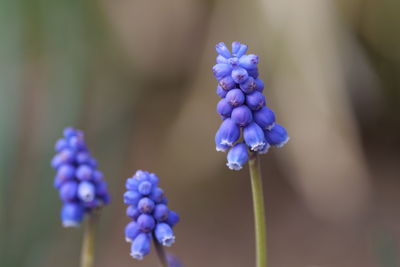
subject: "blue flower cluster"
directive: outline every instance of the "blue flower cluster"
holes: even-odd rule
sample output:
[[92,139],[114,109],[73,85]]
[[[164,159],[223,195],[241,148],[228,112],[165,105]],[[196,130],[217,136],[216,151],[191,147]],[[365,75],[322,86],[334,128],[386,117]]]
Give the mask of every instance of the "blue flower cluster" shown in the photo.
[[51,161],[51,165],[57,171],[54,181],[54,185],[59,191],[59,196],[63,203],[61,214],[62,223],[64,227],[75,227],[79,226],[85,215],[89,213],[93,210],[109,203],[109,196],[106,183],[103,179],[103,174],[97,168],[97,162],[90,154],[84,140],[84,136],[82,131],[71,128],[66,128],[63,133],[64,137],[58,140],[55,145],[56,154]]
[[[216,60],[217,64],[213,66],[212,70],[215,77],[218,81],[216,92],[221,98],[217,105],[217,112],[220,114],[223,121],[215,136],[216,150],[225,152],[229,149],[227,156],[227,166],[233,170],[240,170],[249,159],[249,154],[248,149],[254,152],[262,154],[267,152],[270,146],[282,147],[289,139],[288,135],[285,128],[275,122],[275,115],[273,111],[266,106],[266,99],[263,94],[264,84],[262,80],[258,78],[258,56],[253,54],[246,54],[248,46],[239,42],[233,42],[231,52],[223,42],[216,44],[216,50],[218,54]],[[243,138],[241,141],[241,132],[243,132]]]
[[167,246],[171,246],[175,241],[174,233],[172,229],[179,221],[179,215],[175,212],[169,209],[167,205],[167,199],[164,195],[164,191],[158,186],[159,180],[155,174],[146,171],[138,170],[132,178],[128,178],[126,182],[126,187],[127,191],[124,195],[124,203],[129,205],[126,211],[128,217],[134,219],[125,227],[125,235],[127,242],[131,242],[131,256],[136,259],[140,260],[150,252],[150,245],[153,238],[162,245]]

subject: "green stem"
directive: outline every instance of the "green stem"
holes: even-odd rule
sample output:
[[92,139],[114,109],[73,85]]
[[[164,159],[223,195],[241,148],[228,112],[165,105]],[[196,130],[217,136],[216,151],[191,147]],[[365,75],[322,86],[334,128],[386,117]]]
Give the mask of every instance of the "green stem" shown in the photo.
[[93,267],[94,258],[94,254],[95,232],[95,227],[97,219],[97,215],[95,214],[90,214],[85,222],[85,226],[83,240],[81,254],[81,267]]
[[265,213],[263,192],[261,172],[260,168],[259,157],[258,153],[252,154],[249,162],[250,178],[251,178],[252,192],[254,210],[255,224],[256,255],[256,259],[257,267],[267,267],[267,253],[266,230]]
[[158,257],[160,261],[160,266],[163,267],[168,267],[168,264],[165,251],[162,245],[157,241],[155,237],[153,237],[153,241]]

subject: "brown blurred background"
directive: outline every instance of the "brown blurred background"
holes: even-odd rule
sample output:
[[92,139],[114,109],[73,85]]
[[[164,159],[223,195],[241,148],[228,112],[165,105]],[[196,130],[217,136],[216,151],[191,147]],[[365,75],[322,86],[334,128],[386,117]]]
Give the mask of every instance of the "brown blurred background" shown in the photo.
[[262,160],[267,209],[269,260],[272,267],[399,267],[400,198],[400,0],[301,1],[277,0],[230,1],[226,0],[99,0],[7,0],[0,3],[0,267],[78,266],[82,230],[62,229],[59,218],[60,200],[52,185],[54,171],[48,166],[53,153],[53,145],[66,125],[84,129],[88,143],[108,181],[113,201],[103,212],[98,231],[96,263],[97,267],[157,266],[154,250],[142,263],[131,259],[123,235],[123,229],[128,220],[122,200],[125,180],[138,168],[156,172],[169,197],[171,207],[180,213],[182,219],[176,228],[177,243],[169,250],[181,258],[187,267],[254,267],[253,221],[248,170],[233,172],[225,168],[225,154],[215,152],[213,139],[220,120],[214,109],[218,99],[215,93],[216,82],[210,72],[215,58],[214,45],[221,40],[227,43],[237,40],[249,44],[250,52],[260,55],[260,74],[266,85],[266,95],[280,122],[287,128],[292,140],[284,148],[271,150]]

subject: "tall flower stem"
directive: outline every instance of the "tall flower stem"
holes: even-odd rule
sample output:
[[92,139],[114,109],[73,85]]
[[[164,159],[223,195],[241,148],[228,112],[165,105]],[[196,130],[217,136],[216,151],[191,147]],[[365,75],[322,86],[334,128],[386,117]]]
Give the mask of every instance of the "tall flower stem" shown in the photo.
[[97,213],[96,215],[94,211],[93,213],[89,215],[85,223],[85,226],[83,240],[81,254],[81,267],[93,267],[94,257],[95,232],[95,227],[97,220]]
[[265,212],[263,192],[261,172],[260,168],[259,157],[258,153],[253,153],[249,161],[250,179],[251,177],[252,194],[254,211],[255,225],[256,256],[257,267],[267,267],[267,253],[266,246],[267,248],[266,235],[266,231]]
[[168,264],[165,251],[162,245],[153,237],[153,242],[156,249],[157,254],[160,261],[160,266],[163,267],[168,267]]

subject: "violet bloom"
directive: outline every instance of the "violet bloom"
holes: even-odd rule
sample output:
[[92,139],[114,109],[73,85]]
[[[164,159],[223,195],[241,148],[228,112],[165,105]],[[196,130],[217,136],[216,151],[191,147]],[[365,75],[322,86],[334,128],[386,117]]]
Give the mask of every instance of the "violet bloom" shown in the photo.
[[63,205],[61,212],[61,219],[64,227],[75,227],[79,226],[83,219],[85,214],[89,214],[94,210],[109,203],[109,196],[106,183],[103,179],[103,174],[97,168],[97,162],[90,154],[84,140],[84,136],[82,131],[67,127],[64,131],[64,137],[58,140],[55,145],[55,150],[57,153],[53,158],[51,162],[52,167],[57,171],[54,181],[54,186],[59,191],[59,195]]
[[258,56],[253,54],[246,54],[248,46],[239,42],[233,42],[231,51],[223,42],[216,44],[216,50],[218,55],[216,60],[217,64],[213,66],[213,73],[218,82],[217,92],[218,96],[222,98],[217,105],[217,111],[220,115],[223,121],[215,136],[216,150],[225,152],[228,151],[227,158],[228,161],[227,166],[233,170],[239,170],[249,161],[249,152],[262,154],[267,153],[270,146],[281,147],[288,142],[289,138],[285,128],[280,125],[275,123],[275,114],[271,109],[266,106],[266,99],[262,92],[264,89],[264,83],[259,77],[258,66],[259,60]]
[[158,177],[154,174],[146,171],[138,170],[132,178],[128,178],[126,182],[126,191],[124,195],[124,203],[129,205],[126,211],[127,216],[133,220],[125,227],[125,238],[127,242],[131,242],[131,256],[136,259],[140,260],[150,252],[150,245],[152,239],[164,246],[171,246],[175,241],[175,236],[172,228],[179,222],[179,215],[175,212],[169,209],[167,205],[167,200],[162,189],[158,185],[159,181]]

